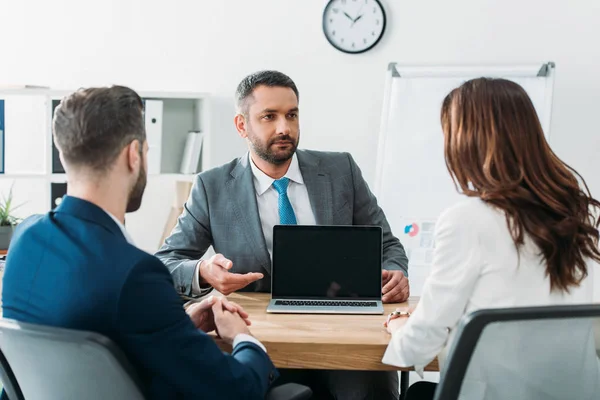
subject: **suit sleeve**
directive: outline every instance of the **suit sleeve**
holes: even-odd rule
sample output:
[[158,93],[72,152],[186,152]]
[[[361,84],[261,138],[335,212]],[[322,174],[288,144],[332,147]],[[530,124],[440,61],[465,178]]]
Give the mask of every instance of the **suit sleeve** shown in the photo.
[[383,234],[383,268],[389,270],[402,270],[406,277],[408,275],[408,259],[401,243],[392,233],[388,222],[383,211],[379,206],[376,198],[370,190],[366,182],[363,177],[360,169],[350,154],[347,154],[351,169],[354,188],[354,206],[353,225],[372,225],[381,226]]
[[177,295],[173,288],[172,281],[166,269],[158,260],[149,257],[132,269],[122,289],[118,305],[116,325],[121,339],[121,346],[144,376],[154,376],[153,381],[164,382],[167,387],[172,387],[185,398],[254,399],[263,399],[271,383],[277,376],[277,372],[268,356],[259,346],[249,342],[242,342],[235,347],[231,355],[222,352],[210,336],[195,327],[185,312]]
[[172,276],[176,290],[181,295],[194,296],[193,287],[193,282],[198,262],[212,244],[212,238],[209,214],[208,199],[202,178],[198,176],[193,186],[189,197],[175,227],[165,242],[155,255],[165,264]]

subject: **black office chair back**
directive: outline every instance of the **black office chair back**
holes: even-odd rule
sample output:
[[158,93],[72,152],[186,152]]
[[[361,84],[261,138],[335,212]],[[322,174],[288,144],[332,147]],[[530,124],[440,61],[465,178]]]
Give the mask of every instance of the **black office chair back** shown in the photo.
[[120,399],[143,400],[144,398],[136,373],[120,350],[111,340],[97,333],[43,326],[2,319],[0,323],[0,346],[17,380],[23,394],[27,400],[46,399],[84,399],[91,400]]
[[20,387],[12,370],[2,351],[0,351],[0,381],[2,385],[4,391],[10,400],[24,400],[24,397],[21,391]]
[[[594,338],[594,325],[600,321],[600,305],[578,305],[479,310],[464,317],[456,330],[454,343],[448,355],[435,396],[435,400],[474,399],[495,399],[499,398],[520,400],[553,399],[600,399],[600,361],[596,354],[597,343]],[[523,379],[526,384],[511,384]]]
[[[144,396],[138,376],[120,349],[109,339],[97,333],[44,326],[4,319],[0,319],[0,347],[7,358],[0,357],[0,361],[7,377],[5,382],[16,382],[6,388],[10,400],[22,400],[24,395],[27,400],[79,399],[94,400],[114,399],[143,400]],[[307,387],[293,383],[289,383],[269,390],[266,400],[309,400],[313,392]]]

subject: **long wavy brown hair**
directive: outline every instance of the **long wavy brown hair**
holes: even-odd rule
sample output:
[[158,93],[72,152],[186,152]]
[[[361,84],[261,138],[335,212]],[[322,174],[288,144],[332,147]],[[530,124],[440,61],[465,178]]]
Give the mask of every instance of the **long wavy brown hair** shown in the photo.
[[592,197],[584,179],[572,168],[559,159],[546,141],[543,130],[532,102],[523,88],[512,81],[501,79],[478,78],[467,82],[452,91],[444,100],[441,113],[446,164],[458,190],[468,196],[481,198],[485,202],[504,211],[517,250],[523,245],[525,234],[529,235],[537,245],[547,265],[546,272],[550,279],[551,289],[568,292],[571,287],[578,286],[588,273],[586,262],[589,258],[600,262],[600,252],[598,247],[600,219],[596,219],[600,203]]

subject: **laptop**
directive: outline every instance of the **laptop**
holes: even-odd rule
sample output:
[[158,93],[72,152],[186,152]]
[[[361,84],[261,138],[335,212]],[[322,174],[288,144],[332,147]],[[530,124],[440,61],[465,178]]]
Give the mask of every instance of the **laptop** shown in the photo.
[[335,314],[383,314],[382,297],[382,228],[375,226],[325,226],[275,225],[273,232],[273,259],[271,277],[272,298],[267,308],[268,313],[312,313]]

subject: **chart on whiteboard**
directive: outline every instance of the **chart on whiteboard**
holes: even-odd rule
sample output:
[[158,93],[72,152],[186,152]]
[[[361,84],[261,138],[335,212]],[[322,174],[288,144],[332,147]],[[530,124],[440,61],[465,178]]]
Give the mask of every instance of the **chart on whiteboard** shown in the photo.
[[409,279],[411,283],[411,295],[420,295],[422,286],[432,266],[435,244],[434,235],[436,222],[434,218],[402,218],[402,231],[396,233],[405,249],[409,262]]

